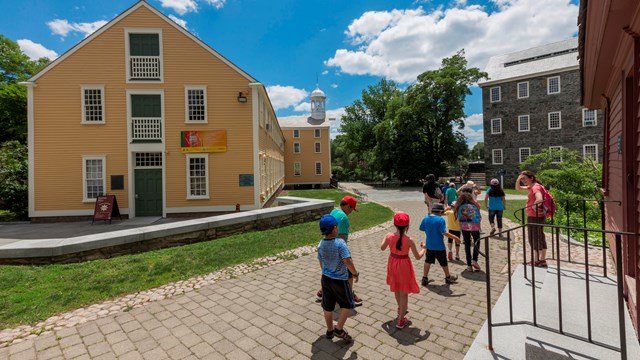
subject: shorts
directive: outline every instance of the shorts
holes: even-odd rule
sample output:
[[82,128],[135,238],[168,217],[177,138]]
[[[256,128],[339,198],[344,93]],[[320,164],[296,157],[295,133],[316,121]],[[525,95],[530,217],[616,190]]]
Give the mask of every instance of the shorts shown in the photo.
[[439,264],[443,267],[448,266],[447,256],[446,254],[446,250],[431,250],[427,249],[426,252],[426,256],[425,263],[430,264],[434,264],[437,258]]
[[341,309],[354,309],[355,305],[351,288],[347,280],[333,279],[323,275],[321,280],[322,288],[322,307],[324,311],[333,311],[337,302]]
[[[453,235],[456,235],[459,239],[461,236],[461,232],[458,230],[454,230],[448,229],[448,232]],[[454,239],[449,237],[448,239],[448,243],[453,243]],[[457,244],[456,246],[458,246]]]

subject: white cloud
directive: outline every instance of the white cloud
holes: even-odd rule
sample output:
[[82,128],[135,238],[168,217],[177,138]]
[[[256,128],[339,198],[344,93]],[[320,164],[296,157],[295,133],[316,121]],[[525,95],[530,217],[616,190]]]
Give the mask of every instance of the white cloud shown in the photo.
[[338,85],[336,84],[331,84],[330,87],[336,89],[334,88],[338,88]]
[[467,0],[455,0],[455,4],[460,7],[466,6],[467,4]]
[[412,82],[421,72],[438,68],[442,58],[451,56],[464,47],[470,66],[484,68],[490,56],[511,52],[569,38],[577,33],[576,19],[578,14],[578,6],[567,0],[491,0],[496,6],[494,13],[479,5],[463,5],[460,0],[451,8],[445,9],[441,7],[426,12],[423,8],[385,11],[369,11],[352,21],[345,32],[348,41],[353,45],[352,49],[336,49],[334,56],[325,61],[325,65],[335,67],[346,74],[381,76],[400,82]]
[[53,60],[57,58],[58,54],[54,51],[46,48],[42,45],[27,39],[20,39],[16,41],[20,48],[30,59],[35,60],[44,57]]
[[294,111],[299,112],[309,112],[311,108],[311,106],[310,102],[302,102],[295,106],[294,107]]
[[220,9],[225,6],[226,0],[205,0],[206,3],[213,6],[217,9]]
[[298,105],[302,100],[306,98],[309,94],[306,90],[296,88],[292,86],[285,86],[275,85],[266,87],[267,92],[275,111],[281,109],[285,109],[294,106]]
[[183,15],[189,12],[197,12],[198,8],[197,2],[194,0],[161,0],[161,6],[165,8],[170,8],[180,15]]
[[322,75],[326,75],[330,72],[328,70],[324,70],[321,74]]
[[464,119],[465,124],[465,128],[461,132],[467,137],[467,143],[470,148],[474,146],[476,143],[484,141],[484,135],[482,123],[483,115],[481,114],[474,114]]
[[105,25],[108,21],[101,20],[89,23],[71,23],[64,19],[55,19],[46,23],[54,34],[58,35],[64,38],[72,32],[78,32],[84,34],[84,38],[88,36],[101,27]]
[[187,29],[187,25],[186,27],[187,22],[186,21],[175,16],[171,14],[167,16],[168,17],[182,27],[186,29]]

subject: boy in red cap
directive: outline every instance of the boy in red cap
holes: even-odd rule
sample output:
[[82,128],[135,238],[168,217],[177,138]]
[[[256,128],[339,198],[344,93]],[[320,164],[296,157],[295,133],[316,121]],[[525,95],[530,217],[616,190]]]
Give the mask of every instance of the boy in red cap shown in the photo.
[[[330,214],[338,221],[338,237],[348,242],[349,228],[349,223],[348,216],[354,211],[359,211],[356,209],[357,201],[353,196],[344,196],[340,203],[340,207],[334,209]],[[356,306],[362,305],[362,300],[353,291],[352,295]],[[317,302],[322,301],[322,290],[319,290],[316,295]],[[350,276],[349,282],[353,290],[353,280]]]

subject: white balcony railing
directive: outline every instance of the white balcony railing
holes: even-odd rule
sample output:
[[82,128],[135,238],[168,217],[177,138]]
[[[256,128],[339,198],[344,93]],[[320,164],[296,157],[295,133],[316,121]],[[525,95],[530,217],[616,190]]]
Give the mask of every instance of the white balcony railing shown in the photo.
[[159,56],[130,56],[130,79],[141,80],[161,80],[161,73],[160,69],[161,61]]
[[132,140],[141,140],[162,141],[162,136],[161,127],[162,123],[161,118],[132,118]]

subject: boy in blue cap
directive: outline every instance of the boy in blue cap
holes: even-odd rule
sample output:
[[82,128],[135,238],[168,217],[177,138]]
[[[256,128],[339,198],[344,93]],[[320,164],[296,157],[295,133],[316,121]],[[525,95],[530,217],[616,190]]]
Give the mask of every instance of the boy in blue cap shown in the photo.
[[[326,337],[330,339],[335,336],[350,342],[352,338],[344,329],[344,325],[351,311],[355,306],[352,291],[348,281],[351,274],[357,283],[359,275],[354,266],[349,250],[345,241],[338,237],[338,223],[335,217],[325,214],[320,221],[320,229],[324,237],[318,245],[318,258],[322,271],[322,305],[327,328]],[[337,303],[341,309],[337,323],[334,328],[333,319],[333,312]]]

